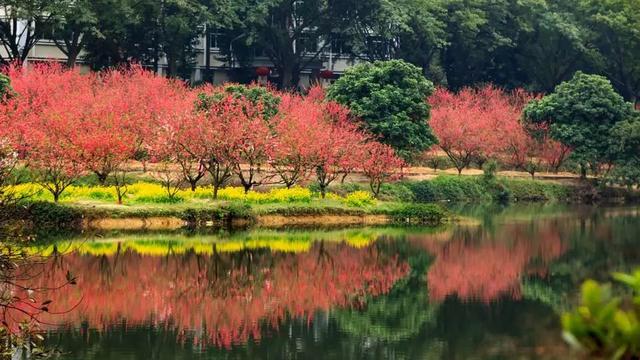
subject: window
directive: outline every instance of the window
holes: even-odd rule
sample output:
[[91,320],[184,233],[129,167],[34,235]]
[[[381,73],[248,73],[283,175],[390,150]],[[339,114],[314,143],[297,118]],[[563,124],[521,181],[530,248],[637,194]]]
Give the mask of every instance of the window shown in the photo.
[[334,54],[342,55],[346,55],[352,53],[352,47],[348,43],[344,37],[338,36],[333,36],[331,39],[331,48],[327,50]]
[[301,36],[296,43],[297,51],[301,53],[314,53],[318,51],[318,41],[317,37],[312,34],[306,34]]
[[209,44],[212,49],[219,49],[224,48],[226,39],[226,35],[223,33],[218,31],[214,31],[209,33]]
[[389,55],[389,46],[388,41],[379,36],[369,36],[366,40],[367,47],[369,48],[371,53],[374,54],[385,57]]

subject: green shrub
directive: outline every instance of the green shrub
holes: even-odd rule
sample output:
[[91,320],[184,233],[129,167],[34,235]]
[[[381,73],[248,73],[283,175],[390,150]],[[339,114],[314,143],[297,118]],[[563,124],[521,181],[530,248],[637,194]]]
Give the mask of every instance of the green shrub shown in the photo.
[[609,284],[602,285],[592,280],[586,281],[582,286],[580,306],[572,312],[562,314],[562,324],[565,338],[571,345],[598,357],[616,359],[636,359],[640,357],[640,270],[636,270],[633,275],[623,274],[614,274],[614,278],[632,291],[632,299],[625,299],[613,295]]
[[194,226],[202,225],[210,221],[216,222],[217,221],[230,221],[236,219],[252,220],[255,216],[250,206],[245,203],[230,203],[217,208],[205,209],[187,209],[180,214],[181,219],[188,223],[189,225]]
[[482,166],[483,172],[483,179],[486,181],[491,181],[495,180],[496,176],[497,171],[498,173],[499,166],[498,162],[495,160],[491,159],[484,163],[483,168]]
[[34,202],[25,207],[26,213],[24,214],[28,220],[32,223],[35,228],[70,228],[78,226],[83,217],[81,211],[67,206],[55,204],[50,202]]
[[530,180],[525,180],[521,179],[517,180],[512,180],[504,179],[500,181],[509,192],[513,201],[537,201],[560,200],[566,200],[570,195],[570,191],[568,187],[560,184]]
[[438,176],[432,180],[428,180],[414,183],[410,185],[410,189],[413,191],[416,201],[421,202],[448,201],[460,202],[471,201],[482,201],[491,200],[492,196],[486,190],[486,186],[480,183],[479,178],[475,177],[449,176]]
[[410,188],[409,184],[405,182],[400,183],[384,184],[381,187],[378,199],[384,201],[412,202],[416,200],[413,192]]
[[442,224],[444,220],[449,217],[448,211],[443,207],[436,204],[408,204],[410,205],[405,205],[393,211],[392,215],[394,222],[399,223],[417,224],[436,225]]
[[[360,191],[366,191],[367,187],[357,183],[342,183],[331,187],[330,190],[331,192],[343,197],[353,192]],[[310,184],[309,189],[316,193],[321,192],[316,182]]]

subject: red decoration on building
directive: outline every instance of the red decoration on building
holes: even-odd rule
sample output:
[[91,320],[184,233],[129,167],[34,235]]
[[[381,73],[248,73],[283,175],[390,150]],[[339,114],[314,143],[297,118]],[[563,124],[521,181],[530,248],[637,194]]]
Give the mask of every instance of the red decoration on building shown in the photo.
[[267,76],[269,75],[271,71],[268,67],[262,66],[256,68],[256,74],[259,76],[264,77],[262,76]]
[[325,79],[329,79],[333,78],[334,72],[330,70],[326,69],[324,70],[322,70],[319,74],[320,78]]

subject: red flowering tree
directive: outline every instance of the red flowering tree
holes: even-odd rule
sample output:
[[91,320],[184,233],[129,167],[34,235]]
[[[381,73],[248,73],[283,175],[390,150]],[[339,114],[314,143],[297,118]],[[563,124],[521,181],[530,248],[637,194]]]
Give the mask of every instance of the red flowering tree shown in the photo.
[[[459,174],[474,161],[482,162],[488,158],[503,156],[510,136],[519,136],[522,126],[520,121],[523,107],[532,96],[520,89],[510,93],[492,86],[477,89],[466,88],[455,94],[444,89],[437,89],[429,100],[433,107],[430,123],[439,140],[439,146],[447,155],[451,159]],[[520,139],[514,141],[519,143]]]
[[272,120],[273,126],[276,134],[275,141],[272,151],[270,165],[274,171],[279,177],[281,182],[288,188],[308,178],[314,166],[313,162],[316,150],[317,139],[321,137],[321,132],[325,129],[326,125],[324,121],[321,104],[308,97],[304,97],[286,94],[282,96],[279,115]]
[[230,160],[232,171],[239,179],[246,193],[254,187],[259,186],[269,181],[273,177],[265,171],[265,167],[269,162],[270,156],[273,152],[274,143],[274,133],[269,126],[260,103],[255,103],[243,97],[228,97],[222,101],[222,117],[226,126],[225,136],[228,142],[226,158]]
[[10,117],[10,122],[22,146],[28,165],[37,176],[37,181],[54,196],[54,201],[58,201],[65,189],[84,173],[85,165],[82,160],[82,149],[79,143],[82,133],[82,120],[87,111],[87,106],[92,100],[94,77],[90,75],[82,75],[76,70],[63,70],[59,65],[37,65],[28,69],[13,67],[8,68],[16,94],[5,104],[5,114]]
[[[188,121],[174,122],[175,144],[179,157],[183,157],[186,161],[197,162],[199,167],[198,171],[203,170],[210,174],[213,190],[213,198],[216,199],[219,190],[231,178],[233,166],[232,160],[228,156],[231,143],[227,133],[229,119],[225,114],[232,101],[217,101],[207,102],[207,106],[197,106],[191,105],[188,109],[193,109],[190,115],[181,119]],[[210,88],[203,91],[210,92],[215,90]],[[200,94],[204,89],[199,89]]]
[[360,162],[363,174],[369,179],[370,189],[376,198],[380,191],[381,185],[386,182],[392,181],[398,179],[401,175],[401,170],[404,165],[404,161],[395,154],[394,150],[390,146],[376,142],[369,142],[362,147],[361,152]]
[[551,139],[547,132],[544,136],[543,146],[541,152],[541,156],[545,164],[549,170],[555,173],[558,173],[560,169],[567,159],[571,154],[571,148],[553,139]]
[[351,172],[359,166],[359,148],[369,139],[356,125],[348,119],[348,110],[334,103],[321,104],[323,112],[323,121],[320,123],[322,128],[314,142],[312,163],[315,170],[316,180],[323,199],[330,184],[340,177],[344,178]]
[[470,89],[464,89],[458,95],[441,88],[436,90],[429,100],[432,105],[430,124],[439,141],[439,146],[450,159],[460,175],[463,169],[467,168],[474,159],[483,156],[487,147],[486,140],[486,132],[491,119],[481,109],[478,105],[479,101],[474,91]]

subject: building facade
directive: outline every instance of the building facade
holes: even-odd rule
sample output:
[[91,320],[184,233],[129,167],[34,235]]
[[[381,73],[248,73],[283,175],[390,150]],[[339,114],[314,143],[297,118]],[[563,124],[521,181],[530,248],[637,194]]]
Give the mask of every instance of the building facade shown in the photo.
[[[267,68],[271,71],[267,77],[269,81],[276,82],[279,75],[269,57],[257,50],[248,63],[228,54],[233,54],[233,48],[221,48],[225,46],[233,47],[233,41],[222,41],[223,34],[209,32],[199,38],[194,47],[193,63],[191,65],[191,73],[183,77],[195,84],[207,81],[217,84],[238,81],[235,75],[239,70],[245,74],[244,79],[254,80],[260,79],[256,71],[259,68]],[[346,51],[341,47],[339,42],[334,42],[330,44],[314,43],[315,49],[308,49],[308,52],[303,53],[303,59],[307,57],[306,65],[301,71],[299,84],[300,88],[307,88],[316,82],[323,81],[330,82],[341,75],[344,71],[358,62]],[[48,61],[67,62],[67,57],[58,47],[55,41],[48,39],[41,39],[32,47],[27,56],[26,63]],[[166,59],[160,59],[156,71],[161,75],[166,74],[168,66]],[[77,66],[88,69],[81,53],[77,61]],[[0,49],[1,53],[6,54],[6,49]],[[151,64],[142,64],[149,67]],[[318,49],[323,49],[319,54]]]

